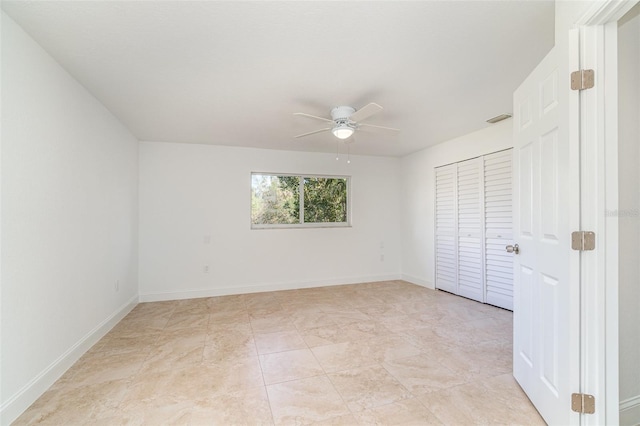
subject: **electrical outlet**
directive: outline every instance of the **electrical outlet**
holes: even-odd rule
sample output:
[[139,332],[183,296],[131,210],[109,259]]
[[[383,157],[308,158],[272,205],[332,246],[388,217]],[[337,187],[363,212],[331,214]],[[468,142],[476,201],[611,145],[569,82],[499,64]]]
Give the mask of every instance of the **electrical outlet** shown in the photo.
[[203,268],[203,272],[205,273],[209,273],[209,265],[205,265]]
[[384,241],[381,241],[380,244],[380,249],[384,249]]
[[381,254],[380,257],[380,261],[383,262],[384,262],[384,254]]

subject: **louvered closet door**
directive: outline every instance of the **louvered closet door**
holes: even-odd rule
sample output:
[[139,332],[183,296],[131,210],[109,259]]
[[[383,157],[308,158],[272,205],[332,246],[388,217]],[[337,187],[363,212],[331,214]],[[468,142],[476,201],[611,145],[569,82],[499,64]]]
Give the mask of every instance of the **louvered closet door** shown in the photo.
[[482,157],[458,163],[457,172],[458,248],[458,294],[482,302],[484,286],[483,226],[482,215],[483,206],[482,199],[483,194],[482,177]]
[[486,260],[485,264],[486,284],[485,303],[513,310],[513,255],[506,252],[505,245],[513,244],[512,227],[512,149],[484,156],[484,179],[485,243]]
[[456,218],[456,164],[452,165],[436,168],[435,225],[436,260],[436,288],[453,293],[457,293],[457,272],[458,268],[457,261],[456,236],[457,227]]

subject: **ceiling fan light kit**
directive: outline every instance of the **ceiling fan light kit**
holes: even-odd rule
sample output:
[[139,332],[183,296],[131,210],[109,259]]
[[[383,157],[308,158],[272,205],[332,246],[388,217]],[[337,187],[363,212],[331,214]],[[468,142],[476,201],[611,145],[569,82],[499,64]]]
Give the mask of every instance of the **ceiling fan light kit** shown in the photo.
[[332,129],[332,132],[336,138],[344,140],[348,138],[353,135],[354,131],[354,128],[345,123],[337,126]]

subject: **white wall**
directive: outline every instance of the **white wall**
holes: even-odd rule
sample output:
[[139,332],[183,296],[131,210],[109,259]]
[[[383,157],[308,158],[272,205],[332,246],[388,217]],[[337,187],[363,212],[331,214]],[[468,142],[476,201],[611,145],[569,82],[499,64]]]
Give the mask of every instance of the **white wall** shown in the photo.
[[634,424],[640,421],[640,315],[640,252],[637,247],[640,240],[640,83],[637,79],[640,75],[640,3],[620,21],[619,30],[619,138],[618,152],[619,156],[619,319],[619,341],[620,399],[622,407],[635,401],[635,419],[631,411],[621,410],[621,424]]
[[512,147],[512,119],[508,119],[481,130],[434,146],[402,158],[401,163],[402,236],[402,270],[404,280],[434,288],[434,211],[435,167],[476,157]]
[[[400,278],[399,194],[398,187],[399,160],[394,158],[356,156],[347,166],[344,157],[337,162],[332,154],[292,152],[191,144],[140,142],[139,267],[140,296],[142,301],[183,298]],[[251,171],[262,172],[352,175],[352,228],[343,228],[250,230],[250,175]],[[205,264],[211,268],[209,274],[203,271]],[[205,244],[205,235],[211,238],[210,244]]]
[[[137,301],[137,141],[104,107],[64,70],[12,20],[2,12],[2,127],[1,260],[2,266],[1,335],[1,423],[7,424],[24,410],[62,373]],[[114,285],[119,279],[119,292]]]

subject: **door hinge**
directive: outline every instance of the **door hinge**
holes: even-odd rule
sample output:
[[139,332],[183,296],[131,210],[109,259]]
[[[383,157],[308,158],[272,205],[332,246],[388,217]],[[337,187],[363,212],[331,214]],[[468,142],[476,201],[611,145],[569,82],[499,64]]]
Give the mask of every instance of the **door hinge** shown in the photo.
[[579,70],[571,73],[571,90],[582,90],[589,89],[594,87],[594,70],[590,69],[585,70]]
[[580,413],[589,414],[595,414],[595,397],[591,395],[578,393],[573,393],[571,396],[571,407],[572,411]]
[[571,233],[571,246],[573,250],[582,251],[589,251],[595,249],[595,233],[590,231],[576,231]]

